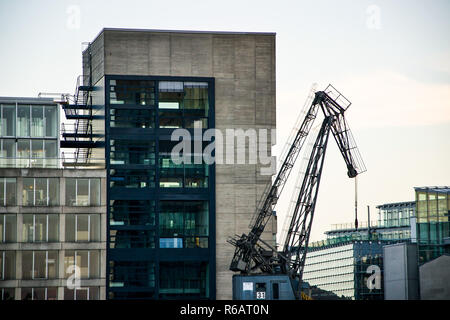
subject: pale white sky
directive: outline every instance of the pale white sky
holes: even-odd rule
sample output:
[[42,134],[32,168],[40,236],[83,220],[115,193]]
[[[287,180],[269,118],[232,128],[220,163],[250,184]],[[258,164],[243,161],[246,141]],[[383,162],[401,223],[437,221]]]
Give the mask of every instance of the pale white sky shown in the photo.
[[[400,0],[396,1],[332,0],[300,1],[176,1],[48,1],[0,0],[0,96],[35,96],[40,92],[62,92],[73,93],[77,75],[81,74],[81,43],[91,41],[103,27],[230,31],[264,31],[277,33],[277,145],[274,150],[276,155],[282,149],[299,110],[303,104],[312,83],[317,82],[321,90],[330,82],[353,103],[346,114],[368,170],[359,179],[359,218],[366,221],[366,206],[371,205],[372,219],[376,218],[375,206],[383,203],[414,200],[414,186],[450,185],[450,66],[450,2],[443,0],[424,1]],[[319,240],[332,223],[354,222],[354,198],[353,181],[347,178],[344,163],[333,140],[330,141],[313,227],[312,240]],[[278,208],[280,227],[286,205]],[[290,200],[290,189],[285,189],[286,198]],[[75,17],[79,11],[79,22]]]

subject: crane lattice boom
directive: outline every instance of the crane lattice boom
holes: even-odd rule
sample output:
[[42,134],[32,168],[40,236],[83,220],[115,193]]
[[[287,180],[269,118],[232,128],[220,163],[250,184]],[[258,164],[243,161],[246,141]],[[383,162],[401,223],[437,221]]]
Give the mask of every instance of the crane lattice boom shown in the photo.
[[[296,134],[277,175],[269,191],[264,198],[252,223],[249,233],[234,237],[227,241],[235,246],[235,252],[230,267],[231,271],[239,271],[244,274],[256,273],[273,274],[279,273],[288,275],[293,279],[297,279],[299,286],[301,281],[320,182],[328,140],[331,131],[345,162],[348,176],[353,178],[366,170],[344,115],[351,103],[330,84],[324,91],[317,91],[303,121]],[[324,119],[310,155],[308,164],[298,196],[286,238],[281,251],[277,251],[274,247],[262,240],[261,236],[268,222],[298,156],[304,144],[318,113],[319,109],[323,111]]]

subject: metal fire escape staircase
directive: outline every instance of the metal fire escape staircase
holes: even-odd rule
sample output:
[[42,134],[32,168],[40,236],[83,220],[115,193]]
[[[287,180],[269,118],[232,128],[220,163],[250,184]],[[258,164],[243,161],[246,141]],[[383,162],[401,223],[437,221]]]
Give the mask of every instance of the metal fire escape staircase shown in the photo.
[[63,123],[61,127],[62,137],[60,144],[60,148],[69,148],[76,150],[73,152],[62,152],[63,166],[89,166],[92,149],[98,147],[98,143],[93,140],[96,136],[93,132],[93,123],[92,125],[93,116],[92,93],[94,89],[92,82],[92,75],[90,46],[87,47],[88,53],[89,75],[80,75],[77,79],[77,83],[74,96],[67,95],[62,103],[62,107],[65,113],[66,118],[71,123]]

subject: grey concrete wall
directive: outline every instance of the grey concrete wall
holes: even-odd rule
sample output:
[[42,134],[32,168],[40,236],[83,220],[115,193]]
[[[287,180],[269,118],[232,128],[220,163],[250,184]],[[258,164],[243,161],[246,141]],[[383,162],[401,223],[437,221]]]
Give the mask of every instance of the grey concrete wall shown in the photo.
[[384,266],[383,270],[384,274],[384,296],[385,300],[414,300],[419,299],[419,295],[418,286],[419,282],[418,278],[417,255],[417,246],[414,244],[401,243],[397,244],[389,245],[383,247],[383,260]]
[[424,264],[419,268],[420,280],[420,295],[422,300],[450,300],[450,255],[446,254],[439,257],[431,261]]
[[[93,44],[104,45],[104,50],[98,49],[92,51],[94,55],[103,55],[104,63],[96,63],[95,70],[103,70],[106,75],[200,76],[215,78],[215,120],[217,129],[238,128],[271,129],[276,127],[275,82],[275,34],[237,33],[196,33],[104,30]],[[248,225],[266,184],[270,182],[270,176],[261,176],[259,165],[226,165],[217,164],[216,169],[216,240],[217,299],[232,299],[232,274],[228,269],[235,249],[225,241],[231,236],[248,232]],[[277,223],[269,223],[263,239],[273,241]],[[100,61],[99,57],[93,57],[93,61]]]

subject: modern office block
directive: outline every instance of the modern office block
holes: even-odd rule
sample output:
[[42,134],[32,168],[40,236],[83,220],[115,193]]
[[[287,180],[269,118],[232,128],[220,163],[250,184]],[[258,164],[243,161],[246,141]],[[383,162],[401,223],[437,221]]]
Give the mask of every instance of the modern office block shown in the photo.
[[[0,289],[2,299],[31,300],[74,300],[105,299],[106,227],[106,176],[104,170],[51,169],[33,168],[0,168],[0,183],[6,185],[6,203],[0,207]],[[74,276],[81,281],[75,287]],[[80,273],[75,274],[77,267]]]
[[[228,269],[235,249],[225,241],[230,237],[247,231],[259,199],[272,177],[261,170],[265,165],[250,163],[236,163],[236,157],[245,152],[248,160],[252,149],[248,146],[233,147],[231,154],[235,158],[221,163],[206,163],[201,154],[208,143],[200,138],[209,129],[216,129],[225,135],[226,129],[269,129],[268,146],[272,145],[270,130],[275,128],[275,33],[210,32],[110,29],[103,29],[83,53],[83,90],[90,92],[80,104],[78,118],[89,122],[80,137],[91,139],[85,143],[78,143],[79,147],[90,147],[90,157],[105,159],[107,176],[107,299],[230,299],[232,294],[232,274]],[[170,154],[179,141],[173,141],[172,136],[176,129],[186,129],[194,138],[191,152],[185,151],[183,155],[192,159],[192,163],[175,164]],[[267,229],[263,239],[275,244],[276,220]],[[85,111],[85,101],[91,104],[92,111]],[[200,142],[200,152],[195,147],[196,142]],[[233,141],[227,140],[224,145],[232,145]]]

